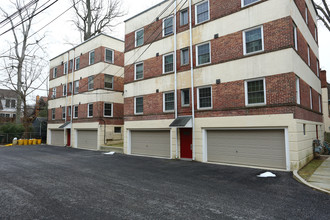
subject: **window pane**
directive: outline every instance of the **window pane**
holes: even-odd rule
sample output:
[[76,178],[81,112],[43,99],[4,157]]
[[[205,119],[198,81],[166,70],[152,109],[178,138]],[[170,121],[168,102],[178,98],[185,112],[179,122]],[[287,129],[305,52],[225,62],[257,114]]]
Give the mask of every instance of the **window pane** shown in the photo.
[[262,50],[262,43],[261,28],[260,28],[245,32],[246,49],[246,53],[249,53],[258,51]]
[[95,52],[93,51],[94,52],[90,52],[89,61],[90,64],[94,64],[95,58]]
[[121,133],[121,127],[115,127],[114,129],[114,133]]
[[167,93],[163,96],[165,96],[165,111],[175,110],[174,109],[174,93]]
[[244,0],[244,6],[255,2],[260,1],[258,0]]
[[72,106],[68,106],[68,116],[71,117],[71,111],[72,113],[71,107]]
[[171,18],[168,18],[164,20],[164,36],[168,35],[173,33],[173,17],[169,17]]
[[88,79],[88,90],[92,90],[94,87],[94,76],[89,76]]
[[181,95],[182,93],[182,105],[189,105],[190,103],[190,90],[188,89],[183,89]]
[[210,57],[209,44],[206,44],[198,46],[198,65],[205,64],[205,63],[209,63],[210,61]]
[[89,104],[88,107],[88,116],[91,117],[93,116],[93,104]]
[[106,50],[106,56],[105,60],[108,62],[112,62],[113,58],[113,54],[111,50],[107,49]]
[[139,97],[141,98],[136,98],[136,111],[134,112],[139,113],[143,113],[143,97]]
[[80,58],[76,58],[75,69],[76,70],[78,70],[80,66]]
[[143,63],[139,64],[137,64],[136,67],[136,74],[135,78],[138,79],[142,79],[143,77],[143,66],[144,68]]
[[200,88],[199,91],[199,106],[200,108],[204,108],[211,107],[211,88]]
[[169,56],[165,56],[164,61],[165,61],[164,66],[165,64],[164,68],[164,72],[166,72],[164,73],[171,72],[174,70],[173,59],[173,55],[167,55]]
[[205,2],[197,6],[197,23],[200,23],[205,21],[209,19],[208,6],[208,1]]
[[136,34],[136,46],[138,46],[143,45],[144,41],[144,30],[139,30],[141,31],[137,31]]
[[113,76],[109,75],[105,75],[105,88],[109,89],[113,89]]
[[104,115],[107,116],[112,116],[112,104],[110,103],[105,103],[104,106]]
[[188,24],[188,10],[185,10],[181,12],[180,20],[180,24],[181,26],[184,25]]
[[16,108],[16,100],[11,100],[11,108]]
[[248,88],[248,104],[253,104],[264,103],[264,85],[263,80],[259,80],[257,81],[248,82],[247,84]]
[[181,52],[181,65],[184,65],[189,64],[189,49],[183,49]]
[[79,81],[75,81],[74,84],[74,92],[75,94],[79,92]]
[[8,108],[10,108],[10,101],[11,100],[7,99],[6,100],[5,106]]
[[75,106],[74,109],[74,117],[77,118],[78,116],[78,106]]

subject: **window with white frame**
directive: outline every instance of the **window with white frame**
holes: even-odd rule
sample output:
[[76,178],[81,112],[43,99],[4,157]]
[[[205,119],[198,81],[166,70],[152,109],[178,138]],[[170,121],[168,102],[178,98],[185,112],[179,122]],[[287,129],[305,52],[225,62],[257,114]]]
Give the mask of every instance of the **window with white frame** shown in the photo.
[[143,97],[135,97],[134,102],[134,113],[137,114],[143,114]]
[[111,75],[107,75],[106,73],[104,81],[105,82],[104,87],[106,89],[113,89],[113,83],[114,77]]
[[52,91],[52,97],[53,99],[56,98],[56,88],[53,88]]
[[93,90],[94,88],[94,76],[89,76],[88,79],[88,90]]
[[300,80],[297,76],[296,81],[296,98],[297,104],[300,104]]
[[183,48],[185,49],[181,49],[181,66],[186,65],[190,64],[189,63],[189,48]]
[[205,1],[198,4],[196,4],[195,10],[196,10],[195,14],[196,18],[196,24],[199,24],[209,20],[210,15],[209,12],[209,1]]
[[261,0],[242,0],[242,7],[250,5],[259,1]]
[[167,73],[175,71],[174,70],[174,57],[173,52],[172,54],[164,55],[163,58],[163,73]]
[[53,78],[56,78],[57,76],[57,67],[54,67],[53,70]]
[[63,85],[63,96],[66,96],[67,92],[67,86],[65,85]]
[[88,117],[93,117],[93,104],[88,104],[88,112],[87,110],[88,114]]
[[68,106],[68,117],[71,117],[72,109],[72,107],[70,106]]
[[52,108],[51,112],[52,114],[52,120],[55,120],[55,108]]
[[75,70],[78,70],[80,67],[80,57],[77,57],[75,60]]
[[163,36],[167,36],[171,34],[173,34],[173,16],[166,18],[163,20]]
[[320,94],[318,98],[319,98],[318,102],[319,100],[319,112],[321,113],[322,112],[322,108],[321,104],[322,104],[321,100],[321,96]]
[[62,107],[62,119],[65,119],[66,115],[66,111],[65,113],[66,108],[64,107]]
[[253,80],[245,81],[245,97],[246,105],[255,105],[266,104],[266,93],[265,88],[266,88],[264,79],[256,79],[258,80]]
[[318,77],[320,77],[320,72],[319,65],[319,61],[317,58],[316,62],[317,74]]
[[204,43],[206,44],[197,45],[196,48],[197,52],[196,53],[197,59],[197,63],[198,67],[200,65],[207,64],[211,62],[211,52],[210,43]]
[[112,117],[113,109],[113,104],[111,103],[104,103],[104,117]]
[[121,133],[121,127],[114,127],[114,133]]
[[307,25],[308,23],[308,8],[306,4],[305,6],[305,21]]
[[263,35],[263,26],[261,26],[259,27],[247,30],[243,32],[244,49],[244,53],[245,55],[248,54],[259,52],[264,50]]
[[69,62],[69,70],[72,71],[73,66],[73,62],[72,58]]
[[135,80],[143,79],[144,75],[144,66],[143,62],[141,62],[136,64],[135,65]]
[[90,53],[89,51],[89,65],[91,65],[95,63],[95,51],[91,51]]
[[110,63],[114,63],[114,51],[110,49],[105,49],[105,61]]
[[197,89],[197,93],[198,99],[197,97],[198,105],[198,109],[207,109],[212,108],[212,88],[210,87],[202,87]]
[[182,89],[181,92],[181,104],[184,108],[184,106],[189,106],[190,104],[190,89]]
[[16,108],[16,100],[14,99],[6,99],[5,102],[5,107],[8,108]]
[[310,108],[313,109],[313,99],[312,92],[312,88],[310,88]]
[[64,70],[63,71],[65,76],[68,72],[68,63],[66,63],[68,62],[64,63]]
[[308,62],[308,66],[312,65],[311,64],[310,50],[310,46],[308,44],[307,48]]
[[165,112],[170,111],[174,111],[174,92],[168,92],[163,94],[163,111]]
[[70,82],[69,85],[68,92],[71,93],[72,93],[72,82]]
[[77,104],[75,107],[74,105],[74,111],[73,118],[78,118],[78,109],[79,111],[78,106]]
[[188,24],[188,9],[185,9],[181,11],[180,14],[180,26],[183,26]]
[[297,32],[297,28],[296,24],[293,24],[293,29],[294,43],[294,47],[297,52],[298,50],[298,41]]
[[135,45],[136,47],[140,46],[144,44],[144,29],[141,29],[135,32]]
[[74,94],[78,94],[79,92],[79,80],[75,80],[77,81],[74,81]]

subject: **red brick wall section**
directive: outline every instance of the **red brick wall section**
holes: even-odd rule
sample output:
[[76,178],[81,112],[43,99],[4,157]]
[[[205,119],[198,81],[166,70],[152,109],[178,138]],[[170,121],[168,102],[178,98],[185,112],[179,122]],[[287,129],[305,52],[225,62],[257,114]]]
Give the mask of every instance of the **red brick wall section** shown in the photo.
[[301,101],[300,99],[301,106],[306,107],[304,108],[310,109],[310,87],[304,80],[300,79],[300,93]]
[[321,70],[323,71],[320,71],[321,86],[323,88],[327,88],[327,81],[326,77],[327,75],[325,70]]
[[319,112],[320,112],[319,105],[319,94],[313,89],[312,89],[313,105],[313,110]]
[[[294,0],[295,4],[296,2],[297,7],[301,14],[302,18],[303,18],[305,22],[306,21],[305,10],[306,4],[305,0]],[[313,20],[310,12],[308,8],[308,25],[307,25],[314,39],[315,33],[315,24],[314,20]]]

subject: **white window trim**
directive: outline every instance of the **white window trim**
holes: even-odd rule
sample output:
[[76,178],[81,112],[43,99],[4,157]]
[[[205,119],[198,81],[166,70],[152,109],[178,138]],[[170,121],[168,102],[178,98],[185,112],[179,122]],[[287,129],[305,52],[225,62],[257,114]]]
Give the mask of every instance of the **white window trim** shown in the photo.
[[[181,92],[181,106],[184,107],[189,107],[190,105],[190,89],[182,89]],[[184,104],[184,97],[183,93],[184,95],[183,90],[188,90],[189,91],[188,95],[189,93],[189,104]]]
[[294,23],[294,36],[295,46],[295,50],[298,51],[298,38],[297,33],[298,35],[297,31],[297,27]]
[[65,62],[63,66],[63,73],[64,75],[68,74],[68,69],[69,67],[68,62]]
[[312,92],[312,88],[310,88],[310,107],[313,111],[313,101]]
[[[266,82],[265,78],[255,78],[257,79],[253,79],[244,81],[245,97],[245,106],[261,106],[266,105],[266,99],[267,101],[266,94]],[[262,103],[249,104],[248,101],[248,82],[259,81],[259,80],[263,80],[264,92],[264,102]]]
[[[52,108],[52,113],[51,111],[52,115],[52,120],[55,120],[56,114],[56,109],[54,108]],[[54,109],[54,113],[53,115],[53,111]]]
[[[78,70],[80,67],[80,57],[76,57],[78,58],[75,58],[75,62],[74,65],[75,67],[74,66],[75,70]],[[79,68],[77,68],[77,61],[79,58]]]
[[247,6],[255,4],[261,0],[258,0],[256,1],[245,5],[244,2],[244,0],[241,0],[241,7],[244,8],[242,7],[247,7]]
[[95,64],[95,54],[95,50],[93,50],[89,52],[89,65],[93,65],[91,64],[91,58],[90,60],[91,56],[91,52],[92,54],[94,51],[94,63],[93,64]]
[[[189,59],[190,57],[190,53],[189,48],[182,48],[180,51],[180,64],[181,66],[185,66],[189,65],[190,61]],[[183,50],[188,50],[188,63],[184,64],[183,63]]]
[[[140,80],[144,79],[144,63],[143,62],[139,62],[135,64],[134,71],[134,80]],[[142,64],[143,66],[143,77],[138,79],[136,77],[136,72],[137,74],[136,69],[137,71],[137,65],[139,65]]]
[[321,99],[321,95],[319,95],[319,112],[321,113],[322,112]]
[[[113,117],[113,103],[109,102],[105,102],[103,106],[104,110],[103,112],[104,114],[103,113],[104,117],[109,117],[107,118]],[[105,104],[111,104],[111,115],[109,116],[110,115],[105,115]]]
[[[174,64],[175,64],[174,57],[174,52],[170,53],[163,55],[163,64],[162,62],[163,70],[163,74],[171,73],[174,72],[175,65]],[[168,72],[165,72],[165,57],[169,56],[172,55],[173,56],[173,70]]]
[[[259,26],[245,30],[243,32],[243,53],[244,55],[248,55],[260,53],[264,51],[264,40],[263,25],[262,25],[260,26]],[[262,45],[262,49],[258,51],[247,53],[246,52],[246,32],[257,29],[258,29],[261,28],[261,35]]]
[[317,77],[320,77],[320,72],[319,65],[319,61],[317,58],[316,62],[317,70]]
[[[105,62],[113,64],[114,62],[114,51],[113,50],[109,48],[105,48],[104,56],[104,60]],[[106,58],[106,52],[107,50],[111,51],[112,55],[112,57],[111,61],[107,61]]]
[[94,108],[94,106],[93,103],[88,103],[87,106],[88,107],[87,112],[87,117],[89,118],[93,118],[94,114],[94,112],[93,110],[93,115],[91,116],[89,115],[90,105],[93,105]]
[[143,36],[143,43],[141,45],[137,45],[137,33],[142,30],[144,31],[144,28],[142,28],[135,31],[135,47],[136,47],[144,45],[144,33]]
[[307,52],[308,58],[308,66],[311,66],[310,51],[310,47],[311,46],[307,45],[307,50],[308,54]]
[[297,76],[296,81],[296,89],[297,99],[296,97],[297,104],[301,104],[300,95],[300,80]]
[[305,21],[308,26],[308,7],[305,3]]
[[[195,24],[198,25],[206,22],[210,20],[210,5],[209,0],[204,0],[206,1],[203,1],[195,5]],[[208,19],[202,22],[198,23],[197,12],[197,7],[202,4],[206,2],[208,2]]]
[[[143,98],[143,96],[137,96],[139,97],[134,97],[134,114],[137,115],[143,115],[143,112],[139,113],[136,112],[136,99],[139,98]],[[143,101],[144,101],[144,100],[143,99]],[[143,110],[144,110],[144,109],[143,108]]]
[[[53,78],[56,78],[57,76],[57,67],[54,67],[53,70]],[[56,73],[56,77],[55,75]],[[56,70],[56,71],[55,72],[55,70]]]
[[[211,45],[211,43],[209,42],[205,42],[207,43],[203,43],[196,45],[196,66],[201,66],[210,64],[212,61]],[[198,58],[198,47],[201,46],[205,45],[207,44],[209,45],[209,49],[210,61],[208,63],[200,64],[199,65]]]
[[72,111],[72,106],[68,106],[67,109],[68,107],[68,117],[71,117]]
[[[66,117],[66,107],[62,107],[62,119],[65,119]],[[63,115],[63,109],[64,111],[64,118]]]
[[[202,110],[213,109],[213,97],[212,90],[212,86],[205,86],[201,87],[198,87],[197,90],[197,108],[198,110]],[[202,107],[201,109],[200,105],[200,101],[199,90],[204,88],[210,88],[211,90],[211,107]]]
[[105,78],[107,76],[111,76],[112,78],[112,88],[105,87],[105,81],[104,84],[104,89],[109,90],[113,90],[114,86],[114,76],[109,74],[105,74]]
[[55,99],[56,97],[56,91],[57,93],[56,89],[57,90],[55,86],[52,90],[52,98]]
[[[165,110],[165,95],[168,94],[173,93],[174,95],[174,91],[170,91],[168,92],[164,92],[163,95],[163,112],[174,112],[174,108],[173,110]],[[175,105],[175,101],[174,99],[174,103]]]
[[62,88],[63,92],[63,96],[66,96],[67,94],[67,86],[65,85],[63,85],[63,90]]
[[[75,94],[79,94],[79,88],[80,84],[79,86],[80,83],[79,82],[81,81],[77,80],[75,82],[74,80],[73,87],[73,93]],[[76,86],[76,82],[78,82],[78,90],[76,93],[76,88],[75,90]]]
[[[187,7],[186,9],[182,9],[180,12],[180,25],[179,23],[180,27],[183,26],[190,24],[189,23],[189,11],[187,10],[189,10]],[[188,23],[186,24],[182,24],[183,17],[182,14],[183,12],[187,11],[188,19]]]
[[[88,77],[87,78],[88,81],[87,82],[87,87],[88,91],[90,91],[94,90],[94,76],[90,76]],[[89,81],[89,77],[93,77],[93,84],[92,88],[89,88],[90,82]]]
[[[174,19],[173,15],[171,15],[163,19],[162,25],[162,29],[163,31],[162,36],[165,37],[172,35],[174,32],[175,25],[174,24]],[[172,29],[173,27],[172,33],[165,35],[165,20],[169,19],[172,18],[172,23],[173,21],[172,25]]]
[[[76,119],[77,117],[78,119],[79,113],[79,109],[78,105],[75,105],[73,108],[73,113],[72,111],[73,117],[74,118]],[[75,113],[75,110],[76,106],[78,109],[78,115],[76,118]]]

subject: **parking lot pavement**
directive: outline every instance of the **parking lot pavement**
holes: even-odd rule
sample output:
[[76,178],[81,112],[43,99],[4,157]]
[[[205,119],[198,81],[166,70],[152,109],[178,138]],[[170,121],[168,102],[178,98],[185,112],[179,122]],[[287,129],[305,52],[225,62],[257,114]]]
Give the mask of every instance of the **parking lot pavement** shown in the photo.
[[19,146],[21,147],[0,148],[0,219],[330,219],[330,214],[329,210],[330,198],[328,194],[315,191],[294,180],[290,172],[275,172],[277,178],[257,178],[256,175],[264,171],[262,170],[216,165],[194,162],[137,157],[118,154],[112,155],[105,155],[101,152],[97,152],[50,146]]

